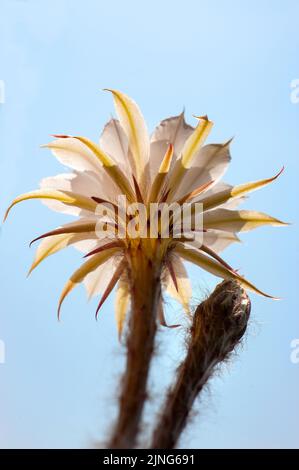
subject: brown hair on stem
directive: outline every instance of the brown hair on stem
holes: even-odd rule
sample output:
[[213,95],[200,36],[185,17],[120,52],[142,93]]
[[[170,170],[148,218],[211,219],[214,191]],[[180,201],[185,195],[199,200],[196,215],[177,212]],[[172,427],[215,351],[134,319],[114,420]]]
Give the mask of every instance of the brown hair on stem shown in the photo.
[[246,330],[251,308],[251,303],[245,291],[234,281],[228,280],[218,285],[210,296],[198,306],[195,312],[187,344],[187,354],[177,371],[174,383],[168,391],[164,405],[153,433],[151,447],[157,449],[170,449],[175,447],[181,434],[187,423],[194,402],[218,365],[226,360],[239,343]]
[[115,449],[128,449],[135,448],[144,406],[147,396],[146,387],[154,345],[158,307],[161,300],[160,271],[160,266],[157,266],[137,252],[132,259],[132,265],[130,282],[131,290],[131,310],[128,327],[126,367],[120,386],[119,407],[117,420],[108,448]]

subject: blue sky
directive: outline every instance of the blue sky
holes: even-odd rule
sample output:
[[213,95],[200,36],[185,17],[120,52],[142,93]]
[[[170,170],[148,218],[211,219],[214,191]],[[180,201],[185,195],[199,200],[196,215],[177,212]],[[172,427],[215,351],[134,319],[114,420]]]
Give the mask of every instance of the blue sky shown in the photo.
[[[201,403],[196,405],[201,415],[194,419],[181,442],[182,447],[299,447],[298,432],[299,410],[298,404],[299,366],[290,362],[290,342],[299,336],[297,293],[298,279],[298,127],[299,105],[290,101],[290,82],[299,77],[298,51],[299,47],[298,27],[299,5],[297,0],[204,1],[181,1],[121,2],[50,0],[0,0],[1,18],[0,80],[5,83],[5,102],[0,105],[0,209],[2,214],[11,199],[18,194],[36,188],[40,179],[64,171],[47,150],[38,148],[54,133],[79,134],[96,139],[113,109],[111,97],[100,90],[105,87],[116,88],[129,94],[140,104],[150,129],[161,119],[186,109],[186,117],[192,122],[192,114],[207,114],[216,123],[210,140],[223,141],[233,136],[232,161],[226,180],[237,183],[273,176],[284,164],[287,168],[279,181],[251,196],[245,207],[264,211],[293,223],[289,228],[263,228],[242,236],[244,243],[227,250],[225,257],[259,287],[283,298],[279,303],[252,295],[252,318],[246,342],[238,357],[213,380]],[[0,365],[0,447],[88,447],[94,438],[105,440],[115,413],[119,374],[123,366],[124,350],[117,340],[112,298],[106,304],[97,323],[94,319],[95,302],[87,304],[84,289],[77,289],[65,303],[61,323],[56,318],[57,301],[64,282],[80,263],[80,254],[71,249],[47,260],[28,280],[26,274],[33,255],[27,244],[35,236],[59,224],[67,218],[50,211],[37,201],[18,206],[1,230],[0,311],[0,339],[6,344],[6,363]],[[151,379],[152,399],[145,418],[149,422],[176,365],[183,353],[182,331],[160,331],[155,366]],[[217,280],[191,267],[197,298],[216,284]],[[177,316],[176,307],[169,305],[168,318]]]

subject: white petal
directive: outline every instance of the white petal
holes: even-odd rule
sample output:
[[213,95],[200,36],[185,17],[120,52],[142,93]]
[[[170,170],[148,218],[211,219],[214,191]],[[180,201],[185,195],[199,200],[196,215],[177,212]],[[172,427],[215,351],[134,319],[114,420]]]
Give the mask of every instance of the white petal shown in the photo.
[[[115,202],[116,198],[120,191],[107,175],[100,174],[96,175],[92,172],[74,172],[74,173],[55,175],[57,176],[44,178],[40,183],[40,189],[52,189],[64,191],[71,191],[87,197],[97,197],[102,198],[111,202]],[[91,214],[78,208],[69,206],[57,201],[47,200],[43,200],[43,203],[50,208],[55,211],[73,215],[87,216]]]
[[93,297],[99,294],[104,292],[108,285],[118,265],[119,257],[112,257],[107,261],[92,272],[87,275],[84,280],[84,284],[89,298]]
[[129,151],[131,154],[134,165],[133,169],[138,182],[140,182],[144,176],[144,171],[149,158],[149,137],[145,121],[141,112],[136,102],[126,95],[116,90],[107,90],[112,92],[114,98],[115,108],[121,125],[125,132],[129,142]]
[[205,232],[199,236],[195,235],[194,241],[188,242],[188,245],[200,248],[200,245],[203,244],[210,248],[217,253],[219,253],[225,249],[231,244],[236,242],[240,242],[239,237],[235,233],[217,230],[210,230],[207,232]]
[[127,175],[128,177],[128,167],[129,163],[128,154],[128,139],[119,121],[112,118],[105,126],[100,138],[100,146],[104,152],[111,156],[114,160]]
[[[76,176],[75,174],[62,174],[52,177],[48,177],[41,180],[39,187],[44,190],[51,189],[62,191],[72,191],[72,187]],[[68,205],[63,203],[59,201],[48,199],[43,199],[42,203],[54,211],[76,216],[88,217],[94,215],[77,207]],[[87,195],[82,192],[81,195]]]
[[184,113],[179,114],[181,115],[171,117],[161,121],[154,131],[151,137],[151,142],[162,141],[166,141],[167,144],[172,143],[174,147],[174,153],[179,157],[186,140],[190,137],[194,130],[194,128],[185,122]]
[[177,291],[172,278],[167,269],[165,271],[164,287],[166,290],[166,292],[181,304],[187,313],[189,313],[189,304],[192,294],[192,290],[190,280],[184,265],[179,256],[175,255],[172,255],[171,258],[172,267],[176,278],[178,289]]
[[[223,193],[225,191],[229,191],[233,189],[233,186],[226,183],[220,181],[202,195],[194,200],[195,201],[201,202],[203,203],[207,200],[212,196]],[[226,202],[216,207],[218,208],[233,209],[234,209],[245,200],[244,196],[240,197],[230,199]]]
[[90,236],[90,239],[83,240],[78,242],[73,245],[77,250],[85,254],[86,254],[99,247],[112,241],[110,240],[112,239],[103,239],[99,240],[95,233],[93,236]]
[[194,190],[198,187],[210,181],[213,181],[215,185],[223,176],[227,169],[231,158],[228,145],[219,144],[212,144],[202,147],[194,158],[191,166],[186,172],[178,189],[174,194],[173,198],[178,199],[184,196],[185,194]]
[[233,243],[241,242],[239,238],[235,233],[222,231],[209,230],[208,232],[203,232],[203,243],[217,253],[219,253],[225,249]]
[[125,320],[129,305],[130,301],[130,291],[128,282],[125,279],[121,278],[117,286],[115,301],[115,315],[117,326],[119,337],[121,336]]
[[[157,174],[168,147],[169,145],[168,141],[164,141],[163,140],[159,141],[151,142],[150,147],[150,155],[149,166],[151,182],[152,182]],[[175,157],[172,160],[175,161]],[[173,166],[173,161],[172,163]]]
[[[91,240],[86,240],[86,238],[91,238],[94,234],[84,233],[69,233],[65,234],[50,236],[42,240],[37,248],[33,262],[29,272],[30,273],[44,260],[48,257],[58,252],[71,245],[75,247],[81,243],[91,243]],[[95,241],[93,239],[93,244]]]
[[60,138],[50,143],[43,146],[42,147],[50,148],[55,156],[62,164],[79,171],[104,172],[101,164],[94,154],[86,145],[75,138],[70,137],[68,138]]
[[87,172],[74,172],[67,174],[62,174],[52,177],[48,177],[43,179],[40,184],[40,188],[49,188],[61,190],[69,190],[88,197],[94,196],[103,197],[103,193],[106,191],[101,187],[100,180],[96,178],[91,174]]

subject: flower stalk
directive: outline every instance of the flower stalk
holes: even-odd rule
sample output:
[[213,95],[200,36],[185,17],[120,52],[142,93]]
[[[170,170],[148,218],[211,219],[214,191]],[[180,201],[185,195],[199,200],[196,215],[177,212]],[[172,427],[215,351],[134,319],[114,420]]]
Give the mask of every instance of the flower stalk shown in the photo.
[[244,290],[234,281],[222,281],[216,288],[209,298],[201,303],[196,309],[188,340],[186,357],[178,369],[173,386],[169,389],[163,409],[153,433],[151,448],[160,449],[170,449],[175,447],[188,421],[194,402],[219,364],[226,360],[239,343],[246,330],[251,307],[250,301]]
[[137,249],[130,254],[130,277],[129,281],[131,290],[131,311],[128,326],[126,368],[121,383],[121,390],[119,398],[119,410],[116,424],[108,448],[134,448],[139,430],[142,413],[146,398],[146,388],[151,359],[154,348],[154,341],[156,330],[156,320],[159,303],[161,299],[160,274],[160,265],[158,260],[153,260],[145,256],[139,244]]

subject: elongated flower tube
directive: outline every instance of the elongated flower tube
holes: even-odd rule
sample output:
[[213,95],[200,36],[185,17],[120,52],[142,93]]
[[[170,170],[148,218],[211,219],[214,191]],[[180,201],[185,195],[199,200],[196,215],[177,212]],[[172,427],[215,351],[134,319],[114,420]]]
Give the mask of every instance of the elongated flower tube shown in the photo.
[[[112,119],[106,124],[98,144],[83,136],[54,135],[55,140],[45,145],[63,165],[71,168],[73,172],[43,179],[39,189],[19,196],[12,202],[5,215],[5,219],[13,206],[25,200],[40,199],[52,210],[79,217],[78,219],[48,232],[34,239],[40,243],[30,272],[49,256],[71,245],[85,253],[86,260],[70,278],[63,290],[59,303],[59,314],[63,301],[76,286],[83,282],[90,297],[102,294],[96,314],[116,285],[115,313],[118,332],[122,334],[127,312],[131,309],[129,324],[128,357],[127,370],[131,371],[123,382],[123,392],[119,401],[125,400],[128,395],[135,396],[118,422],[117,436],[123,435],[121,442],[115,438],[111,446],[128,446],[134,442],[142,409],[142,398],[145,394],[146,383],[157,320],[166,325],[163,310],[163,293],[166,291],[182,304],[188,314],[191,288],[183,261],[189,261],[218,277],[235,281],[245,288],[267,297],[271,297],[245,278],[220,257],[219,253],[232,243],[239,241],[237,233],[266,225],[282,226],[286,224],[261,212],[236,209],[246,194],[273,182],[278,176],[233,187],[221,182],[230,162],[230,141],[220,144],[204,144],[213,125],[207,116],[197,118],[197,125],[193,127],[186,123],[183,114],[163,120],[149,136],[142,113],[134,101],[119,91],[109,90],[112,94],[118,119]],[[139,354],[141,358],[138,365],[135,356]],[[133,374],[139,378],[137,384]]]

